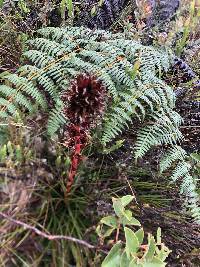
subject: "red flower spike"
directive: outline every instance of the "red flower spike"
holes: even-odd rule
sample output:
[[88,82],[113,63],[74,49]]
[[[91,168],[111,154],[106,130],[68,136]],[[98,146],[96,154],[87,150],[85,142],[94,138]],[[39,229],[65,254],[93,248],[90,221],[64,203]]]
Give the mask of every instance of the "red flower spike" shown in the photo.
[[74,179],[79,165],[82,160],[81,152],[86,146],[88,142],[88,138],[90,129],[96,126],[98,120],[100,116],[104,111],[105,108],[106,90],[101,81],[96,78],[95,76],[87,74],[80,74],[72,81],[69,89],[63,94],[62,99],[65,105],[63,111],[65,116],[70,120],[70,124],[65,126],[64,131],[64,135],[63,140],[64,145],[71,148],[72,152],[71,157],[71,166],[69,172],[67,186],[67,193],[69,193],[73,184]]

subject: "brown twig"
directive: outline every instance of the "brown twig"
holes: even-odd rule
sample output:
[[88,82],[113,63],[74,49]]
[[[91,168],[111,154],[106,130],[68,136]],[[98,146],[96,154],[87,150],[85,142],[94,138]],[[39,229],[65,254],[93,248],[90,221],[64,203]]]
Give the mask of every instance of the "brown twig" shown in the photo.
[[0,211],[0,216],[8,220],[13,223],[23,227],[24,228],[32,231],[38,235],[49,240],[60,240],[62,239],[77,243],[78,244],[85,246],[91,249],[94,249],[95,247],[95,246],[90,244],[87,242],[83,240],[78,239],[70,236],[60,235],[53,235],[47,234],[36,228],[23,222],[12,218],[6,214],[1,212]]

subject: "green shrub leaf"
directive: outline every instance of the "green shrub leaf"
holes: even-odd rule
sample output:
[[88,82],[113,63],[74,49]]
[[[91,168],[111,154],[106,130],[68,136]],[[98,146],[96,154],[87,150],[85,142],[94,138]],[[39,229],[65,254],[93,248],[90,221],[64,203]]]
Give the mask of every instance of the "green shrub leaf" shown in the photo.
[[128,205],[134,198],[134,196],[130,195],[125,195],[127,196],[123,196],[121,199],[122,204],[124,207]]
[[109,253],[106,257],[102,263],[101,267],[120,267],[121,248],[121,243],[119,242],[115,244],[112,248]]
[[113,216],[108,216],[103,218],[102,218],[100,222],[103,224],[104,224],[113,228],[117,228],[117,219]]
[[139,247],[139,242],[136,235],[135,234],[132,230],[126,227],[124,229],[125,233],[126,243],[126,249],[127,257],[130,258],[130,256],[132,253],[136,253],[138,251]]
[[140,230],[139,228],[139,230],[135,232],[135,234],[138,240],[140,246],[142,244],[144,237],[144,231],[142,227]]

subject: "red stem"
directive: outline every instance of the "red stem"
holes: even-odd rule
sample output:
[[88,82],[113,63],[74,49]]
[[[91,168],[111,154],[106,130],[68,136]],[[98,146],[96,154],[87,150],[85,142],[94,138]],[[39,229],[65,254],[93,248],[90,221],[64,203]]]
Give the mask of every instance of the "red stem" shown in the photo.
[[71,190],[72,185],[74,181],[75,176],[77,172],[78,167],[82,159],[81,154],[81,152],[84,146],[84,144],[81,144],[81,139],[80,126],[74,126],[75,132],[75,136],[74,138],[75,142],[74,151],[71,157],[71,164],[68,176],[67,186],[66,189],[68,194]]

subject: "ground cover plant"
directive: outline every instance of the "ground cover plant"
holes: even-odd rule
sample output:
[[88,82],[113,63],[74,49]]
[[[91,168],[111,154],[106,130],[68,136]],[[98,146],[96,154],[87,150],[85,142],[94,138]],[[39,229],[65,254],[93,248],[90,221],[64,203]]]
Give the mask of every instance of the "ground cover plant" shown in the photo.
[[[82,2],[66,1],[45,3],[24,1],[10,2],[3,1],[1,5],[2,19],[1,55],[0,116],[1,120],[0,127],[0,234],[1,244],[0,261],[2,266],[118,266],[199,266],[199,249],[200,245],[199,230],[200,219],[199,196],[199,92],[200,84],[199,80],[198,57],[188,58],[193,50],[198,53],[199,21],[199,1],[176,1],[172,4],[168,1],[88,1]],[[35,20],[29,23],[33,13]],[[110,201],[112,196],[114,212]],[[12,29],[12,37],[7,29]],[[105,226],[107,231],[102,233]]]

